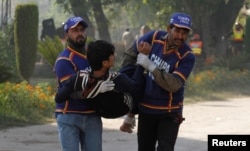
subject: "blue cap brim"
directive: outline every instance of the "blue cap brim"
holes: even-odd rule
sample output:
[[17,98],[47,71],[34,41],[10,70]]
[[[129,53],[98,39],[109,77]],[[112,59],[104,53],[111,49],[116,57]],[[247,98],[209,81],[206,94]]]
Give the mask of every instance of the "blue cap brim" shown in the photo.
[[76,23],[76,24],[70,27],[70,29],[75,28],[77,25],[81,23],[83,25],[84,25],[85,28],[89,27],[88,26],[88,24],[84,21],[83,20]]
[[179,28],[184,28],[190,30],[192,30],[190,27],[184,26],[177,24],[172,24],[175,26]]

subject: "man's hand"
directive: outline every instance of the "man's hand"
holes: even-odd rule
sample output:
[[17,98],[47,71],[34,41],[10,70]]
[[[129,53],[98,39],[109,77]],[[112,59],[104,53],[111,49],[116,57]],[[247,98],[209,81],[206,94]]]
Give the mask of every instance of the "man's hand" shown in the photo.
[[113,90],[115,85],[113,81],[105,81],[100,85],[99,92],[100,93],[105,93],[105,92]]
[[149,59],[147,55],[140,53],[139,54],[137,58],[137,64],[141,65],[143,67],[147,70],[151,72],[153,72],[153,71],[156,67],[153,62]]
[[147,55],[150,53],[152,47],[151,46],[149,43],[141,41],[138,45],[138,50],[139,52],[144,54]]

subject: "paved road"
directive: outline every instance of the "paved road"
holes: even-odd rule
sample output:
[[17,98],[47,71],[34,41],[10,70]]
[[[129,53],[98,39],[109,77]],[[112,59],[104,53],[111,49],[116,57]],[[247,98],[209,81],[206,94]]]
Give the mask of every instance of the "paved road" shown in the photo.
[[[236,98],[234,99],[219,101],[208,101],[194,104],[186,105],[184,109],[184,115],[186,119],[181,126],[175,149],[175,151],[207,151],[207,134],[250,134],[250,121],[249,117],[250,113],[250,98]],[[56,124],[52,122],[52,124],[41,125],[19,128],[9,129],[0,131],[0,151],[42,151],[46,150],[55,151],[61,151],[58,142]],[[111,120],[103,119],[104,128],[103,137],[103,151],[136,151],[136,132],[129,134],[121,132],[118,129],[123,119],[121,118]]]

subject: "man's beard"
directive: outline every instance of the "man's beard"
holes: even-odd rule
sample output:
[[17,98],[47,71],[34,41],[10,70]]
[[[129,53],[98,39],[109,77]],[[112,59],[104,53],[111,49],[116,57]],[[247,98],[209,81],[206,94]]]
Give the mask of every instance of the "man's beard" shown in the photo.
[[74,41],[73,39],[69,38],[68,37],[68,41],[69,45],[79,48],[84,47],[86,42],[86,36],[84,39],[77,41],[78,40]]

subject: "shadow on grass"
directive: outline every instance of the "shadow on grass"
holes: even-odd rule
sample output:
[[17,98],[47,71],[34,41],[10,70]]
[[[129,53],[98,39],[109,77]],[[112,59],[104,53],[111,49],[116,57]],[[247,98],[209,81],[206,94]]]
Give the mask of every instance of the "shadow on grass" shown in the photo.
[[10,117],[8,117],[0,115],[0,124],[1,122],[0,126],[0,130],[10,128],[17,127],[21,127],[26,126],[31,124],[28,122],[26,122],[18,118]]
[[8,117],[0,115],[0,130],[12,128],[21,127],[29,126],[33,125],[42,124],[53,122],[53,119],[45,119],[34,121],[29,121],[21,119],[17,117]]

